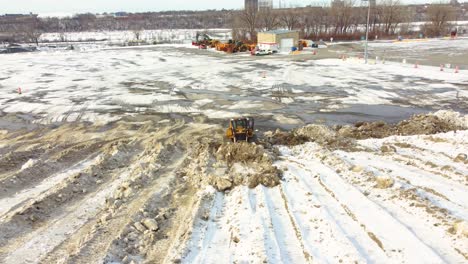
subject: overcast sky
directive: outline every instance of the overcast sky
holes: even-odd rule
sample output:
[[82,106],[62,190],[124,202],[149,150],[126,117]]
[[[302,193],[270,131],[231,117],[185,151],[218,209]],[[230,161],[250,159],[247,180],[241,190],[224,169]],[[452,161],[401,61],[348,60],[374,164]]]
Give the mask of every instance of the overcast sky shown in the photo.
[[[239,9],[243,7],[244,0],[0,0],[0,14],[9,13],[28,13],[30,12],[42,14],[59,13],[81,13],[88,12],[97,13],[122,11],[135,12],[150,11],[173,10],[187,10],[224,9]],[[327,2],[327,0],[283,0],[281,2],[296,5],[304,5],[314,3]],[[424,3],[438,0],[401,0],[407,3]],[[274,0],[275,5],[278,5],[279,0]]]

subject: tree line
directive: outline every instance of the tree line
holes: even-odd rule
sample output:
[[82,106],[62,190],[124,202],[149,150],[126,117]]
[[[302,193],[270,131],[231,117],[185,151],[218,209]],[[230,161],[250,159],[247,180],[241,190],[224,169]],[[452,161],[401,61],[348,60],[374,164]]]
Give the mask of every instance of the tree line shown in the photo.
[[[72,17],[58,18],[41,18],[34,15],[18,17],[10,16],[0,16],[0,35],[11,34],[28,41],[37,43],[42,33],[51,32],[108,31],[121,30],[130,30],[138,33],[142,30],[163,29],[198,29],[203,30],[219,28],[232,28],[234,39],[255,41],[258,32],[279,29],[298,30],[302,38],[348,40],[360,38],[365,30],[367,15],[367,7],[358,4],[357,0],[335,0],[331,4],[318,6],[311,6],[296,8],[249,10],[170,11],[166,12],[161,12],[110,14],[80,14]],[[402,5],[399,0],[381,0],[371,5],[370,20],[370,32],[371,38],[382,38],[398,35],[409,35],[420,34],[408,23],[424,21],[422,31],[427,36],[440,36],[449,33],[453,28],[449,21],[462,20],[468,20],[467,15],[460,4],[452,5],[445,3],[437,3],[429,5],[416,5],[410,6]]]
[[[368,6],[358,6],[356,0],[346,0],[342,1],[335,1],[328,5],[298,8],[278,9],[264,9],[257,12],[250,10],[244,10],[234,17],[233,24],[233,32],[237,38],[255,40],[257,32],[278,29],[298,30],[302,38],[318,40],[323,39],[349,40],[361,38],[366,29]],[[443,3],[436,3],[428,5],[418,5],[412,6],[402,5],[399,0],[382,0],[370,6],[369,30],[371,38],[380,38],[395,37],[396,35],[413,36],[420,34],[430,37],[444,36],[457,28],[450,21],[467,20],[467,15],[462,7]],[[411,22],[423,22],[420,30],[412,26]]]

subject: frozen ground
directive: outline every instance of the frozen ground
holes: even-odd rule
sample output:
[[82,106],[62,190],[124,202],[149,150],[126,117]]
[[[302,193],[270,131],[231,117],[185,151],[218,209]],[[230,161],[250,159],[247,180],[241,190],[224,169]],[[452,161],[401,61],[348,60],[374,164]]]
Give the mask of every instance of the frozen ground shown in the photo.
[[[0,263],[220,263],[349,263],[467,263],[468,243],[468,158],[468,75],[466,70],[441,72],[435,67],[393,63],[364,65],[359,59],[307,60],[312,56],[275,56],[264,58],[223,54],[180,46],[159,46],[140,48],[94,49],[86,51],[43,51],[38,53],[1,55],[0,78]],[[438,110],[454,110],[459,113],[446,112],[402,124],[412,136],[399,136],[403,130],[391,130],[394,136],[379,138],[386,123],[349,126],[314,126],[302,129],[311,135],[305,144],[282,146],[295,140],[287,132],[263,133],[269,129],[298,127],[307,123],[350,124],[356,121],[384,120],[388,122],[400,121],[413,114]],[[238,115],[256,116],[260,141],[258,145],[222,143],[226,119]],[[333,129],[346,132],[343,137],[332,137]],[[273,140],[276,134],[287,133],[282,142]],[[432,130],[431,135],[413,135]],[[356,141],[353,133],[366,138]]]
[[[135,35],[133,31],[101,31],[99,32],[75,32],[53,33],[46,33],[41,35],[40,41],[51,42],[62,42],[100,41],[104,41],[108,43],[120,44],[135,40]],[[140,40],[146,41],[151,43],[155,41],[158,42],[190,43],[195,37],[198,32],[205,32],[214,39],[227,40],[231,38],[231,30],[227,29],[211,29],[205,30],[183,29],[175,29],[173,30],[142,30],[140,33]]]
[[[440,72],[438,67],[421,66],[415,70],[411,64],[390,63],[373,65],[364,65],[361,60],[353,59],[305,60],[300,57],[291,58],[282,56],[259,59],[241,56],[232,56],[180,47],[165,46],[148,48],[128,48],[97,50],[84,52],[64,51],[3,55],[0,76],[0,113],[23,113],[35,122],[50,123],[65,121],[87,121],[104,123],[130,116],[141,114],[174,114],[191,118],[198,116],[219,119],[241,115],[253,115],[267,124],[289,127],[317,121],[332,123],[350,123],[360,120],[376,120],[397,121],[416,113],[442,109],[450,109],[464,113],[468,110],[468,73],[465,69],[455,74],[453,68]],[[22,90],[22,96],[16,92],[19,86]]]
[[[369,46],[370,58],[374,59],[377,55],[381,59],[385,59],[391,61],[401,62],[405,60],[412,65],[416,63],[427,65],[438,66],[441,64],[451,64],[452,69],[457,66],[462,69],[468,69],[468,37],[460,37],[452,40],[448,38],[438,39],[410,39],[400,42],[393,40],[386,40],[370,41]],[[351,43],[342,43],[336,46],[340,53],[344,52],[350,54],[358,55],[363,55],[363,42],[353,44]]]

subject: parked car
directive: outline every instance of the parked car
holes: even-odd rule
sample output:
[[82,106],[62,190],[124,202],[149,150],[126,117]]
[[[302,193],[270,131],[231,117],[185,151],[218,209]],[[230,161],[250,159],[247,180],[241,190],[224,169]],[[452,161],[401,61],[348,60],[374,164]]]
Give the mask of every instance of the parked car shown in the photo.
[[273,54],[273,51],[269,50],[257,50],[255,53],[256,56],[262,56],[269,55]]

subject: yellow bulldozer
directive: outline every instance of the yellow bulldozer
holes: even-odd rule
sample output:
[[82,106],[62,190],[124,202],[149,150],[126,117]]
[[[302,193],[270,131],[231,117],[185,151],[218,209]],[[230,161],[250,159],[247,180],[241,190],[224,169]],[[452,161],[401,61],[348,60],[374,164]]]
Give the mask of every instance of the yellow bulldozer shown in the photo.
[[252,118],[238,118],[236,119],[231,119],[229,123],[229,127],[226,131],[226,137],[227,139],[232,141],[233,142],[237,142],[241,141],[250,142],[254,141],[255,137],[254,130],[254,119]]

